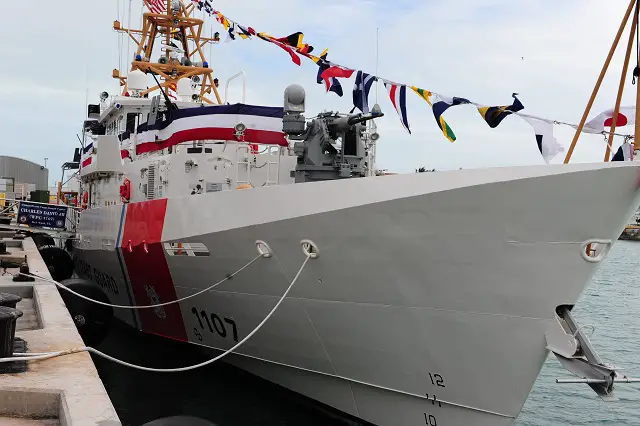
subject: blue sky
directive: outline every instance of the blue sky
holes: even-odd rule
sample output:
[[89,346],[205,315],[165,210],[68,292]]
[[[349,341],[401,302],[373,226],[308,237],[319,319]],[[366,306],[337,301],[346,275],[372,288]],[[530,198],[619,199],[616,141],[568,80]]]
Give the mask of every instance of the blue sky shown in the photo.
[[[624,0],[533,0],[419,1],[355,0],[343,1],[280,0],[276,3],[256,0],[216,0],[215,7],[238,22],[278,37],[303,30],[306,41],[320,50],[329,47],[329,60],[368,72],[375,72],[376,26],[380,36],[379,76],[452,96],[461,96],[483,104],[501,105],[510,103],[512,92],[518,92],[525,108],[523,112],[575,123],[579,120],[628,2]],[[4,41],[0,46],[3,63],[0,74],[0,124],[3,131],[0,153],[21,157],[42,164],[47,156],[51,182],[58,178],[61,163],[70,160],[86,113],[85,96],[94,103],[102,90],[115,93],[119,86],[110,76],[112,68],[118,68],[118,35],[110,29],[117,16],[117,5],[128,8],[130,0],[68,0],[63,3],[25,0],[4,7],[10,18],[0,29]],[[406,134],[381,84],[377,98],[386,116],[379,120],[378,166],[394,171],[407,173],[418,167],[449,169],[534,164],[542,164],[531,127],[518,117],[509,117],[497,129],[490,129],[471,105],[449,109],[444,116],[459,139],[452,145],[443,137],[426,102],[408,92],[408,115],[413,135]],[[317,66],[304,58],[302,67],[295,66],[283,50],[257,39],[213,46],[210,61],[222,86],[228,77],[243,69],[248,79],[247,104],[281,105],[284,88],[293,82],[305,86],[309,116],[324,109],[350,111],[353,79],[342,81],[346,96],[340,98],[315,83]],[[624,52],[620,47],[590,116],[613,106]],[[602,136],[586,136],[580,142],[573,157],[577,161],[601,161],[605,147]],[[556,139],[567,148],[573,135],[570,128],[556,127]],[[623,104],[634,104],[633,89],[629,78]],[[136,25],[142,1],[131,0]],[[231,87],[229,101],[239,101],[238,85]],[[223,31],[213,18],[207,18],[214,30]],[[562,162],[561,154],[553,162]]]

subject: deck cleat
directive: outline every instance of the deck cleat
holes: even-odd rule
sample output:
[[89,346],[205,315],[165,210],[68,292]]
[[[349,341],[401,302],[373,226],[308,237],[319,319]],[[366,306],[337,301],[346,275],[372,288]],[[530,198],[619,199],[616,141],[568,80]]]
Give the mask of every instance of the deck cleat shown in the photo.
[[19,231],[12,236],[13,241],[14,240],[23,240],[25,239],[25,235]]

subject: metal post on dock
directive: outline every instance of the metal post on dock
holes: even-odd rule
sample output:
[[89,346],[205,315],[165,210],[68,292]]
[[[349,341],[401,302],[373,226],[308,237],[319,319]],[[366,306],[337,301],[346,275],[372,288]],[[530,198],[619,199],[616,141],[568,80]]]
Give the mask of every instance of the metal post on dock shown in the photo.
[[[17,320],[24,314],[19,310],[14,307],[6,306],[0,306],[0,358],[8,358],[13,356],[15,336],[16,324]],[[7,299],[13,304],[14,300]]]

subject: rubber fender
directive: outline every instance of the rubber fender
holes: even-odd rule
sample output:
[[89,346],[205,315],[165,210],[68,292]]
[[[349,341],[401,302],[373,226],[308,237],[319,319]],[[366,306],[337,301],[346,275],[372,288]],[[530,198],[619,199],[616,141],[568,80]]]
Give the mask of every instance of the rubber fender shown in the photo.
[[34,242],[38,248],[39,249],[44,246],[55,246],[55,241],[53,238],[46,234],[42,233],[35,233],[31,235],[31,236]]
[[[88,346],[94,346],[100,344],[107,335],[110,329],[113,316],[113,307],[101,305],[81,298],[63,289],[59,289],[60,294],[84,342]],[[79,278],[71,278],[61,282],[62,285],[86,297],[106,303],[111,303],[105,292],[97,285],[87,280]]]
[[39,249],[40,254],[49,271],[51,276],[54,280],[59,282],[71,278],[73,274],[74,270],[73,260],[72,259],[68,252],[61,248],[53,246],[45,246]]
[[172,417],[168,417],[157,419],[147,423],[140,426],[218,426],[213,423],[203,419],[194,417],[186,416],[174,416]]

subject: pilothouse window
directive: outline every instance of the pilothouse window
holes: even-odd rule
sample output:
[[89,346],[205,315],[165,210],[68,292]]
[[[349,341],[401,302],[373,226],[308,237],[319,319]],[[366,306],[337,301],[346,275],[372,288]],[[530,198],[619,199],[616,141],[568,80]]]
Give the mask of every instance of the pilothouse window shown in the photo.
[[187,153],[189,154],[202,153],[203,151],[203,146],[204,148],[204,152],[207,153],[211,153],[213,152],[212,148],[209,148],[205,147],[205,145],[204,141],[193,141],[191,147],[187,147]]
[[130,133],[134,133],[135,129],[136,118],[138,114],[136,113],[128,113],[127,115],[126,122],[126,126],[125,131]]
[[[201,153],[203,152],[203,148],[201,147],[188,147],[187,149],[187,153],[190,154]],[[205,146],[204,151],[206,153],[211,153],[213,152],[212,148],[206,148]]]

